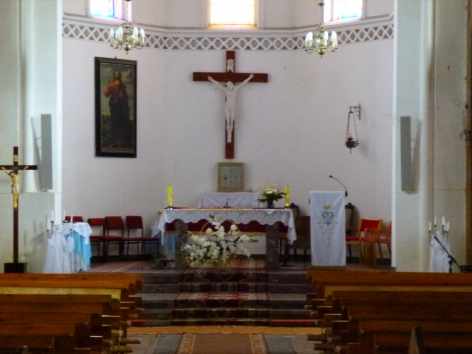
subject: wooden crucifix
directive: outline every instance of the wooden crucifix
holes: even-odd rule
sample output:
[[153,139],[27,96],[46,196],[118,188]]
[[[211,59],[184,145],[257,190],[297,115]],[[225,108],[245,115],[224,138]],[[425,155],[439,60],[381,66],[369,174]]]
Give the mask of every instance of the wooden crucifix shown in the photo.
[[197,72],[193,73],[193,81],[198,82],[211,82],[225,94],[225,159],[235,159],[235,136],[236,100],[239,89],[249,83],[268,83],[269,79],[268,74],[262,73],[242,73],[236,72],[236,54],[234,50],[226,51],[226,72]]
[[18,176],[20,171],[37,170],[37,166],[33,165],[19,165],[19,155],[18,148],[16,145],[13,149],[13,165],[0,165],[0,170],[6,173],[10,177],[11,183],[11,190],[13,201],[13,263],[9,263],[5,264],[5,272],[14,273],[25,272],[25,265],[20,263],[19,262],[19,200],[20,196],[18,182]]

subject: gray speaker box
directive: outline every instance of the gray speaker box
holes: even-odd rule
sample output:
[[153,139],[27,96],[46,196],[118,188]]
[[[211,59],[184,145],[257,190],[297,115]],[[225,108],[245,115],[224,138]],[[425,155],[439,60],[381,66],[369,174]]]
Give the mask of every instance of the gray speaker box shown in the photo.
[[53,189],[53,177],[52,154],[52,116],[49,114],[41,114],[41,154],[39,166],[39,179],[40,187],[41,191],[47,191]]
[[413,170],[412,161],[412,119],[409,115],[400,117],[401,153],[401,184],[403,192],[413,192],[415,187],[414,182]]

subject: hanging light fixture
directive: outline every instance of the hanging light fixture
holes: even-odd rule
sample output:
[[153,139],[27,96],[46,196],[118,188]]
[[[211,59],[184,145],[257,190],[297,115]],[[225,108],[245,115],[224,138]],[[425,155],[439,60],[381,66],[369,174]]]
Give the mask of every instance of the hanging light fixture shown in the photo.
[[145,33],[144,29],[133,25],[129,20],[129,17],[131,13],[131,0],[125,0],[127,8],[127,18],[123,24],[116,28],[111,28],[109,36],[109,41],[112,48],[117,49],[124,50],[128,54],[130,50],[135,49],[140,49],[144,47],[145,43]]
[[345,145],[350,151],[352,154],[352,149],[354,149],[360,145],[360,142],[357,127],[358,121],[362,120],[361,119],[361,113],[362,109],[360,104],[356,106],[350,106],[347,119],[347,123],[346,134]]
[[[308,53],[313,54],[317,54],[323,57],[326,53],[334,51],[338,48],[338,39],[336,31],[331,31],[327,30],[323,24],[320,24],[318,31],[314,32],[308,32],[305,37],[304,49]],[[320,1],[319,4],[322,15],[324,12],[324,1]]]

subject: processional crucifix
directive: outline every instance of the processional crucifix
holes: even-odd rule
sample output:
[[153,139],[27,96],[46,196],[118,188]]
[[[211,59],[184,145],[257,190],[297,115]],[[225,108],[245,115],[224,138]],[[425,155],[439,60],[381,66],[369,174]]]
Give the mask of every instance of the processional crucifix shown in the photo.
[[37,166],[33,165],[19,165],[19,157],[18,148],[16,145],[13,149],[13,165],[0,165],[0,170],[6,173],[10,177],[12,198],[13,198],[13,263],[9,263],[5,264],[5,272],[25,272],[24,265],[19,263],[19,200],[20,196],[18,182],[18,176],[20,171],[37,170]]
[[240,73],[236,72],[236,54],[234,50],[226,51],[226,72],[197,72],[193,73],[193,81],[198,82],[209,82],[213,84],[223,92],[225,96],[225,159],[235,159],[235,135],[236,105],[237,93],[242,87],[249,83],[269,83],[268,74],[262,73]]

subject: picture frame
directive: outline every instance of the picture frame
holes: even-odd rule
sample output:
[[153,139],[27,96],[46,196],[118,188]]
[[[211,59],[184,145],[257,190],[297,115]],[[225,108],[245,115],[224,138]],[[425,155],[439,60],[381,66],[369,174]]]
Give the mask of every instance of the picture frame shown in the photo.
[[218,192],[243,192],[245,187],[244,178],[245,177],[244,170],[244,164],[239,162],[221,162],[217,164],[218,172]]
[[137,61],[109,58],[95,57],[95,155],[98,157],[110,157],[133,158],[137,157]]

